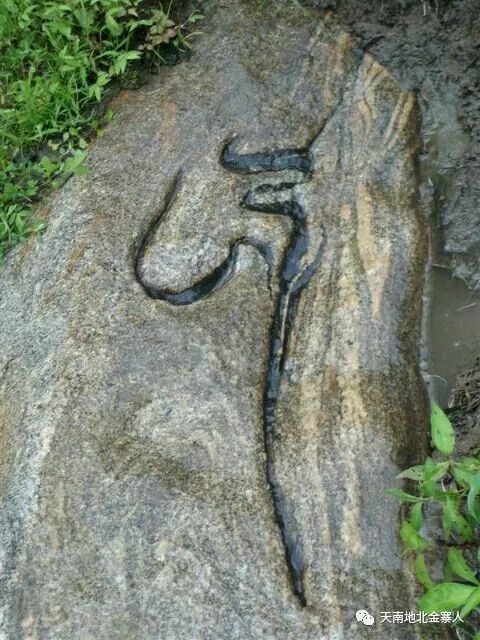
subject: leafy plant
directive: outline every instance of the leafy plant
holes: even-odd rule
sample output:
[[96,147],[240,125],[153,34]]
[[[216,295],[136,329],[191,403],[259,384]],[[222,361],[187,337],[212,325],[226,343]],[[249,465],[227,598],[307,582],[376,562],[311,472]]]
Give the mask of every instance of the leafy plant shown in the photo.
[[88,141],[112,116],[104,107],[112,82],[140,61],[152,68],[163,63],[169,48],[182,51],[189,47],[188,40],[195,34],[189,28],[202,17],[196,10],[184,23],[176,24],[170,14],[170,5],[164,10],[162,4],[133,0],[2,0],[0,7],[0,257],[9,249],[31,233],[40,232],[45,225],[31,221],[32,204],[46,188],[60,185],[71,175],[86,172],[83,164],[87,151]]
[[[427,457],[424,464],[412,467],[400,473],[397,478],[407,480],[412,488],[409,492],[396,488],[387,489],[386,493],[405,503],[408,516],[402,520],[400,534],[405,550],[414,556],[416,576],[425,593],[420,600],[420,609],[428,614],[446,611],[458,611],[460,619],[457,626],[468,637],[480,640],[479,618],[475,619],[475,611],[480,611],[480,536],[480,459],[469,457],[457,458],[453,456],[455,445],[455,434],[449,419],[436,403],[431,404],[431,432],[432,444],[435,450],[434,457]],[[443,579],[435,579],[426,566],[441,558],[444,564]],[[442,524],[433,535],[428,533],[427,520],[433,520],[438,515]]]

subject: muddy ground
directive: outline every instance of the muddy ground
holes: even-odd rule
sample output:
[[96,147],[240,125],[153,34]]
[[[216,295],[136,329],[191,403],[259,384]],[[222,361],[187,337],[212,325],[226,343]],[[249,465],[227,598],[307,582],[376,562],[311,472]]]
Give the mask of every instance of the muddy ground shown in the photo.
[[306,3],[327,10],[333,10],[347,30],[359,37],[364,48],[369,51],[390,70],[402,86],[415,91],[422,109],[425,147],[422,156],[422,167],[424,178],[424,194],[429,207],[438,221],[446,253],[439,257],[445,265],[451,262],[455,275],[466,279],[471,287],[480,289],[480,0],[315,0]]

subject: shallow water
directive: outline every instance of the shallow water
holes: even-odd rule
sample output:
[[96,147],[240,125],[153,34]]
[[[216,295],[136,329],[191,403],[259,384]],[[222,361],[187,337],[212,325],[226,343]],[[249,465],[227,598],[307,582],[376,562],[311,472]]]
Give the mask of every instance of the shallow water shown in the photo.
[[480,353],[480,294],[469,289],[463,280],[453,277],[450,270],[443,267],[432,266],[430,270],[429,297],[425,333],[425,342],[426,352],[424,364],[428,384],[432,397],[443,407],[447,406],[449,396],[458,374],[473,365],[476,358]]

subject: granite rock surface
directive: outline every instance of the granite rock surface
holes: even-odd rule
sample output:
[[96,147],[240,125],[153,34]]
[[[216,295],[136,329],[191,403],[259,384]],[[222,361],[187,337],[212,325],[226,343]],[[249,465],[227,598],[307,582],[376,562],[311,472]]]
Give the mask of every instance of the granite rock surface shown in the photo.
[[[383,493],[400,468],[417,461],[425,446],[426,400],[417,364],[427,235],[418,197],[417,156],[420,141],[418,109],[413,94],[401,90],[388,72],[332,21],[283,1],[266,11],[263,2],[212,0],[191,60],[164,71],[141,91],[121,93],[113,105],[118,117],[90,152],[88,175],[72,179],[52,201],[46,236],[14,251],[3,268],[0,301],[0,640],[315,640],[416,637],[412,626],[379,625],[380,610],[411,610],[414,584],[397,540],[398,505]],[[378,620],[372,628],[357,624],[355,610],[368,609]]]

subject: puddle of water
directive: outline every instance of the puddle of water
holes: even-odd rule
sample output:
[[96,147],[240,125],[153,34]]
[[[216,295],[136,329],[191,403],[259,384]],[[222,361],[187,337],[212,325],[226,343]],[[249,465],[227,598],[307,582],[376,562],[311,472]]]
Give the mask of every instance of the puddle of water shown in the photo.
[[473,365],[476,358],[480,353],[480,294],[470,290],[462,280],[453,277],[448,269],[433,266],[430,271],[429,304],[426,331],[426,371],[429,378],[428,383],[432,397],[443,407],[447,406],[449,396],[458,374]]

